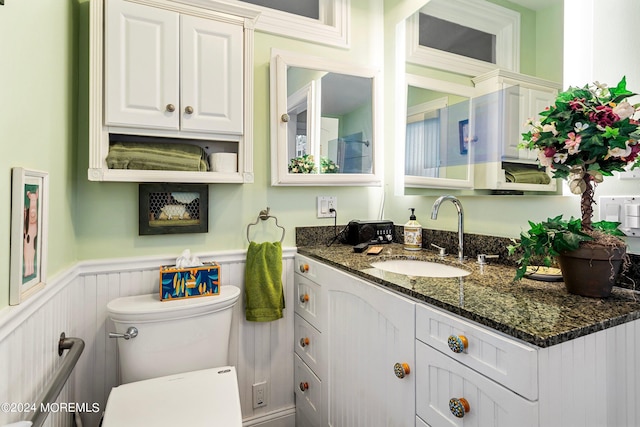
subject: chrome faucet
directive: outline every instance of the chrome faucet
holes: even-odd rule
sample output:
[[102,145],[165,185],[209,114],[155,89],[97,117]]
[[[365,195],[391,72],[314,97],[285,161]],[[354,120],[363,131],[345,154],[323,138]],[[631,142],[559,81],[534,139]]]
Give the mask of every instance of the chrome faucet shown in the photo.
[[457,210],[458,214],[458,256],[459,262],[464,262],[464,256],[463,252],[464,217],[463,208],[460,201],[454,196],[450,195],[445,195],[438,198],[434,203],[432,208],[431,217],[432,220],[436,220],[440,206],[442,202],[448,200],[452,202],[455,206]]

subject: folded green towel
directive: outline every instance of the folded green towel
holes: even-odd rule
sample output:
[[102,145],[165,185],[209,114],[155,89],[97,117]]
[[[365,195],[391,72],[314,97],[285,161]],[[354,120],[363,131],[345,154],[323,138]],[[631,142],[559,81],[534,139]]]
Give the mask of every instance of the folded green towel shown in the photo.
[[523,166],[521,167],[513,165],[504,165],[505,175],[507,182],[517,183],[540,184],[549,184],[551,179],[547,173],[543,170],[534,169],[530,167]]
[[115,143],[111,144],[106,160],[109,169],[163,170],[188,171],[207,171],[208,167],[206,159],[206,153],[200,146],[189,144],[165,143],[150,143],[129,142],[125,143]]
[[261,243],[251,242],[248,249],[245,270],[245,290],[246,306],[245,310],[246,320],[251,321],[266,322],[276,320],[283,317],[282,311],[285,305],[282,281],[282,250],[280,242],[267,242]]

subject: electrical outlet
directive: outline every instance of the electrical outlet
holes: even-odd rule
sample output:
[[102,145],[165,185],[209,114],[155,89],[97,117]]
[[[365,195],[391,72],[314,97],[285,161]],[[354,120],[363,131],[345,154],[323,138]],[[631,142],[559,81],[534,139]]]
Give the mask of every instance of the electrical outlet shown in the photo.
[[317,218],[332,218],[336,216],[336,212],[332,212],[331,209],[337,210],[337,196],[317,196]]
[[253,384],[253,409],[257,408],[267,406],[267,381],[259,383]]

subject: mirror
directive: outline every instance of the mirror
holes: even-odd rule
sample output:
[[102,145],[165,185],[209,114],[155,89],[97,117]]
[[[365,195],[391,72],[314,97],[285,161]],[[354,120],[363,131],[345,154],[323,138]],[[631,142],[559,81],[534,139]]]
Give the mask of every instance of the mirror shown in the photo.
[[465,189],[472,188],[473,164],[473,145],[469,144],[471,109],[471,99],[474,93],[474,88],[426,77],[408,74],[406,78],[407,83],[406,102],[404,174],[405,187],[430,188],[454,188]]
[[272,55],[271,72],[272,103],[271,107],[272,127],[272,185],[380,185],[381,180],[376,172],[375,161],[381,148],[375,137],[379,132],[375,118],[379,83],[375,70],[289,53],[274,51]]

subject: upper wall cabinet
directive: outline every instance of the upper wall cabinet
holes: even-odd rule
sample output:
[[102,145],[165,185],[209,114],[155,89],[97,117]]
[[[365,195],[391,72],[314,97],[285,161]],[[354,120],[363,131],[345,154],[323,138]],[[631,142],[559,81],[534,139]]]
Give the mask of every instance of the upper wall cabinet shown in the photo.
[[330,60],[274,50],[271,62],[271,155],[272,185],[381,185],[381,157],[382,149],[379,112],[380,80],[375,69],[334,62]]
[[534,77],[501,70],[495,70],[473,79],[479,96],[476,101],[474,110],[476,119],[475,134],[475,177],[474,188],[480,189],[531,191],[556,191],[556,180],[551,178],[551,170],[539,169],[537,163],[537,151],[519,148],[523,133],[529,130],[526,123],[529,119],[540,120],[539,113],[555,102],[556,95],[561,88],[560,84]]
[[215,11],[215,2],[208,2],[206,8],[164,0],[138,2],[134,0],[93,0],[91,4],[91,41],[90,152],[89,179],[99,181],[173,182],[253,182],[252,142],[253,26],[256,16],[248,10],[242,17]]

